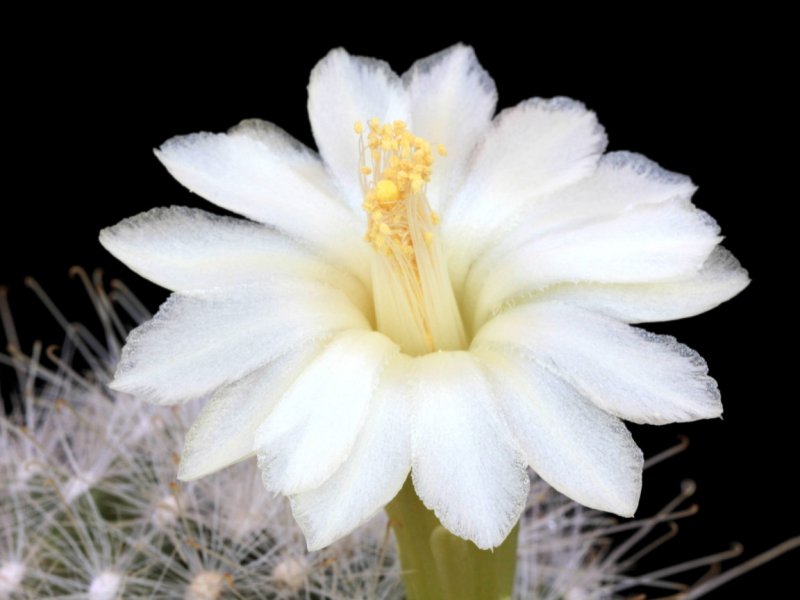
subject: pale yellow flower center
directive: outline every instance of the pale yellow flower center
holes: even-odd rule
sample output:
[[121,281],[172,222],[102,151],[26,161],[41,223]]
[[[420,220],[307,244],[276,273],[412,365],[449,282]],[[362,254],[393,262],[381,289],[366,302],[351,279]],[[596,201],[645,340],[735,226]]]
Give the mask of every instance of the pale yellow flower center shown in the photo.
[[[359,137],[360,171],[368,228],[365,238],[374,249],[372,268],[373,291],[378,329],[398,343],[403,351],[414,356],[440,350],[458,350],[466,348],[466,336],[448,274],[440,239],[436,232],[439,216],[431,209],[426,196],[426,187],[431,178],[434,159],[430,142],[412,134],[403,121],[383,124],[373,117],[366,128],[358,121],[353,128]],[[441,156],[447,155],[441,143],[436,149]]]

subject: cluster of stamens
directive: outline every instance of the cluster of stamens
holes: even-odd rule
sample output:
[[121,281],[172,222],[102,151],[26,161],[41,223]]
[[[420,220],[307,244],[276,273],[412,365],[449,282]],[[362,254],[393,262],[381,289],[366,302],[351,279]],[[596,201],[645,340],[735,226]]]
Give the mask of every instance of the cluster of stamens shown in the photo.
[[[365,129],[361,122],[356,122],[354,128],[359,137],[359,167],[364,198],[363,207],[368,216],[368,228],[365,238],[375,250],[388,256],[397,253],[404,255],[413,263],[415,253],[409,220],[417,213],[427,225],[423,235],[426,244],[430,244],[434,235],[432,228],[439,223],[439,216],[429,209],[424,197],[426,184],[430,181],[434,159],[431,143],[411,133],[404,122],[400,120],[383,124],[375,117],[368,122],[368,130],[364,136]],[[441,156],[446,155],[445,147],[439,144],[436,149]]]
[[426,193],[432,174],[434,149],[442,156],[447,154],[443,145],[436,146],[410,132],[405,122],[398,120],[383,124],[376,117],[365,126],[356,121],[354,129],[359,138],[359,172],[368,224],[365,238],[375,250],[372,259],[372,279],[377,329],[398,343],[402,351],[414,356],[441,350],[463,349],[466,345],[465,333],[450,281],[441,242],[435,232],[440,218],[431,208]]

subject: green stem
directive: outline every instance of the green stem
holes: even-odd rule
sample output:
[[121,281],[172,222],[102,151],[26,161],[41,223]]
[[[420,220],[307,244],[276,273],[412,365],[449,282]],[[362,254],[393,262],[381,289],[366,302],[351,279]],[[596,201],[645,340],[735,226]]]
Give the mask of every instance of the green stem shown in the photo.
[[409,478],[397,496],[386,508],[397,539],[407,600],[504,600],[512,598],[516,560],[518,527],[515,527],[503,543],[492,551],[479,550],[475,545],[452,534],[441,525],[435,515],[424,506],[417,496]]

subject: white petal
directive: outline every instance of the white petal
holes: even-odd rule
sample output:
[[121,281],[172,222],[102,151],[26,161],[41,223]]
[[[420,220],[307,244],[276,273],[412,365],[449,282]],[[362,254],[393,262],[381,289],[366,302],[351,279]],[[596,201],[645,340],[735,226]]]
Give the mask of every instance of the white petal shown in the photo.
[[668,171],[641,155],[628,152],[613,152],[602,156],[594,172],[572,185],[557,190],[533,203],[511,223],[511,227],[481,261],[493,262],[511,249],[555,231],[562,231],[613,216],[643,204],[657,204],[669,201],[689,201],[696,189],[689,177]]
[[363,192],[360,187],[358,138],[353,129],[356,120],[364,123],[375,116],[382,121],[408,120],[408,98],[399,78],[385,62],[371,58],[352,56],[342,48],[331,50],[312,70],[308,88],[308,111],[313,133],[322,158],[338,182],[341,192],[356,214],[362,215]]
[[183,207],[154,208],[101,231],[100,240],[103,246],[132,269],[149,280],[175,291],[228,286],[260,281],[277,274],[316,279],[342,289],[364,310],[368,304],[367,290],[362,282],[348,272],[325,263],[322,258],[275,230],[254,222],[215,215],[201,210]]
[[275,125],[257,119],[243,122],[225,134],[200,133],[170,138],[155,154],[175,178],[189,189],[216,204],[260,222],[274,226],[294,239],[301,241],[322,255],[329,256],[338,264],[346,265],[355,273],[368,280],[368,270],[363,267],[365,247],[360,242],[362,224],[346,206],[336,199],[337,194],[324,167],[316,155]]
[[199,478],[246,458],[254,453],[254,433],[268,416],[277,401],[322,348],[323,342],[313,342],[277,358],[268,364],[242,379],[218,389],[211,400],[205,405],[187,433],[177,478],[184,481]]
[[381,375],[366,422],[346,462],[321,487],[291,497],[292,510],[297,521],[305,534],[309,550],[317,550],[330,544],[366,522],[398,493],[408,476],[411,465],[410,434],[410,398],[406,389],[411,358],[400,354],[387,367]]
[[370,403],[381,370],[398,350],[397,345],[380,333],[368,331],[350,331],[341,334],[310,364],[281,399],[265,423],[257,430],[254,441],[266,488],[276,492],[294,494],[316,488],[329,478],[348,456],[367,416]]
[[580,395],[574,388],[538,365],[532,357],[511,351],[479,351],[479,358],[489,367],[495,389],[508,424],[524,451],[533,470],[558,491],[586,506],[628,517],[633,515],[638,504],[642,480],[643,458],[630,433],[619,419],[605,412]]
[[606,145],[606,137],[595,116],[580,103],[566,98],[543,99],[535,98],[500,113],[479,149],[465,184],[453,198],[443,215],[442,232],[450,251],[449,264],[457,286],[473,260],[495,241],[499,232],[509,229],[526,206],[541,196],[571,184],[591,174]]
[[447,150],[447,156],[436,158],[431,181],[427,184],[427,196],[434,210],[441,210],[448,195],[464,173],[468,157],[476,144],[489,126],[497,100],[497,92],[494,82],[478,61],[472,48],[459,44],[438,53],[418,61],[403,75],[410,97],[413,132],[435,144],[443,144]]
[[368,329],[370,324],[342,292],[310,280],[306,281],[275,276],[265,283],[172,294],[153,319],[132,331],[123,350],[112,387],[157,403],[173,403],[201,396],[228,382],[235,381],[302,343],[329,336],[334,332],[349,329]]
[[617,215],[642,204],[657,204],[669,201],[688,201],[696,189],[688,177],[664,170],[655,163],[640,155],[628,152],[614,152],[602,156],[595,172],[573,185],[558,190],[529,205],[507,231],[497,237],[495,244],[479,257],[470,269],[464,295],[466,299],[465,305],[474,310],[475,303],[488,275],[496,270],[505,261],[512,262],[524,253],[525,246],[548,234],[565,233]]
[[749,284],[748,274],[730,252],[718,246],[712,253],[700,271],[688,278],[672,282],[649,284],[595,284],[589,283],[556,285],[545,290],[540,297],[549,301],[560,301],[579,306],[607,315],[628,323],[641,323],[673,320],[693,316],[709,310],[738,294]]
[[503,305],[553,284],[567,282],[644,283],[685,279],[698,272],[720,239],[718,226],[707,214],[694,208],[688,201],[642,205],[605,220],[594,221],[583,226],[554,231],[511,251],[493,264],[485,263],[480,271],[471,274],[467,287],[469,299],[475,298],[474,323],[478,326]]
[[415,410],[412,423],[412,477],[417,494],[426,506],[433,511],[446,529],[458,536],[473,541],[481,550],[499,546],[519,519],[525,504],[529,483],[525,468],[525,459],[499,414],[499,407],[480,365],[468,352],[441,352],[418,357],[415,369]]
[[472,348],[491,347],[495,344],[529,351],[540,364],[572,385],[584,396],[609,413],[633,422],[659,424],[690,421],[721,416],[722,408],[716,382],[708,376],[706,363],[697,353],[668,336],[661,336],[649,333],[604,316],[594,314],[578,308],[556,303],[533,303],[513,309],[493,319],[483,327],[473,341]]

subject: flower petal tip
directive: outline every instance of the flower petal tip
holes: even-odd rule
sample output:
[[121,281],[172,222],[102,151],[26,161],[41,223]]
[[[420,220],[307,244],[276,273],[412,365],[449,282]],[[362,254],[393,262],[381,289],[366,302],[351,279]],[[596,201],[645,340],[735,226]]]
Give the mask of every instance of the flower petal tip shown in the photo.
[[176,477],[179,481],[183,482],[187,482],[195,480],[203,476],[203,474],[193,473],[191,469],[186,465],[184,460],[181,460]]
[[228,465],[217,467],[209,466],[191,459],[191,454],[184,450],[181,457],[176,477],[179,481],[188,482],[196,480],[204,477],[218,471]]
[[135,395],[135,391],[128,386],[125,380],[125,376],[118,368],[111,381],[107,384],[110,389],[116,392],[123,393],[131,395]]
[[123,372],[118,369],[108,387],[115,392],[126,394],[133,397],[137,400],[156,405],[170,405],[184,402],[180,400],[166,397],[160,394],[158,390],[142,386],[141,382],[137,381],[134,373],[127,369]]
[[298,526],[302,532],[306,543],[306,548],[308,552],[314,552],[322,550],[335,542],[349,533],[347,532],[337,535],[331,535],[330,532],[326,533],[314,528],[312,521],[305,516],[296,512],[295,507],[294,497],[290,497],[290,502],[292,509],[293,515]]
[[637,485],[634,485],[632,490],[625,491],[630,492],[627,496],[623,494],[613,498],[609,498],[600,505],[594,506],[590,503],[587,504],[589,507],[616,515],[623,518],[634,518],[636,512],[640,501],[641,493],[641,476]]

